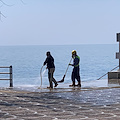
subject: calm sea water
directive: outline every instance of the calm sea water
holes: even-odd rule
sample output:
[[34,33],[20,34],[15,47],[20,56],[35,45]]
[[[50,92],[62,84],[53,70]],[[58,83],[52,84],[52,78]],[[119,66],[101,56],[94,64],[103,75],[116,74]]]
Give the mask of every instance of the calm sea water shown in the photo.
[[[80,69],[81,81],[90,81],[98,79],[98,78],[118,65],[118,60],[114,58],[117,51],[118,53],[118,45],[116,44],[103,45],[105,44],[101,45],[57,45],[29,46],[0,46],[0,66],[8,66],[12,65],[13,67],[13,76],[14,86],[29,85],[40,85],[40,70],[46,57],[46,51],[50,51],[55,60],[55,64],[56,68],[54,76],[57,81],[61,80],[62,79],[67,67],[69,62],[71,58],[71,52],[72,50],[76,50],[81,59],[80,62]],[[72,67],[70,66],[67,73],[65,80],[65,83],[71,83],[71,77]],[[43,76],[43,85],[48,85],[47,70]],[[7,81],[0,81],[0,86],[9,86],[9,82]],[[44,66],[43,71],[46,70]],[[103,77],[107,79],[107,76]],[[3,77],[1,74],[0,76]]]

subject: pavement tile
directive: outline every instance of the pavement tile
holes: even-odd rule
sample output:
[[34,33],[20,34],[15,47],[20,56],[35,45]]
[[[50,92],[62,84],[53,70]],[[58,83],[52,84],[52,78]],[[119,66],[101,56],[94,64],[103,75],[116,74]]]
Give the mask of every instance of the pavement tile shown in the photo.
[[67,89],[64,91],[60,90],[60,91],[56,89],[56,91],[48,92],[36,92],[20,91],[16,91],[12,89],[4,89],[0,90],[0,118],[3,120],[34,120],[84,120],[120,120],[120,88],[106,88],[102,89],[98,88],[100,89],[81,90],[77,89],[78,90],[67,91]]

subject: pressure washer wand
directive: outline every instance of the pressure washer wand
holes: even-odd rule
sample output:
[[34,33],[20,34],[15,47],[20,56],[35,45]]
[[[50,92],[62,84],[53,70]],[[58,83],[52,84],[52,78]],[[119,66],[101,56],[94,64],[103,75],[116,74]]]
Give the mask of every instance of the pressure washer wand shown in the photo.
[[66,70],[62,80],[58,81],[58,83],[64,82],[65,77],[69,67],[70,62],[71,64],[72,59],[73,58],[71,58]]

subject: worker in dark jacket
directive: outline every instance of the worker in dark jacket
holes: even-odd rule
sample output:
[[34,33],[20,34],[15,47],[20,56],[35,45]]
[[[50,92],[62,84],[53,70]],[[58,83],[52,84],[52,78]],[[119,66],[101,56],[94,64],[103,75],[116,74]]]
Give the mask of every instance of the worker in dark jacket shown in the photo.
[[49,51],[46,53],[46,55],[47,57],[43,65],[46,65],[47,64],[48,73],[48,77],[50,86],[46,88],[53,88],[53,81],[55,85],[54,87],[57,87],[58,84],[57,83],[53,76],[55,70],[54,59],[51,55]]
[[[80,70],[79,65],[80,61],[80,57],[78,56],[76,51],[74,49],[72,52],[73,64],[68,64],[74,67],[72,73],[71,77],[72,81],[73,84],[69,86],[77,86],[81,87],[80,72],[79,74]],[[77,79],[78,83],[78,85],[75,85],[75,79]]]

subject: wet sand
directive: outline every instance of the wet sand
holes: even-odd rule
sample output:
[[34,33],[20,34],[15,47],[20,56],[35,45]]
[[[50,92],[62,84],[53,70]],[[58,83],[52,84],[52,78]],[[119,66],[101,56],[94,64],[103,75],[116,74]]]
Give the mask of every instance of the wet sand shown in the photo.
[[1,88],[0,91],[0,116],[1,120],[120,120],[120,88],[119,86],[117,87],[102,87],[87,89],[73,88],[75,89],[65,89],[55,88],[57,89],[51,91],[49,90],[41,92],[35,92],[23,91],[13,89],[9,89]]

